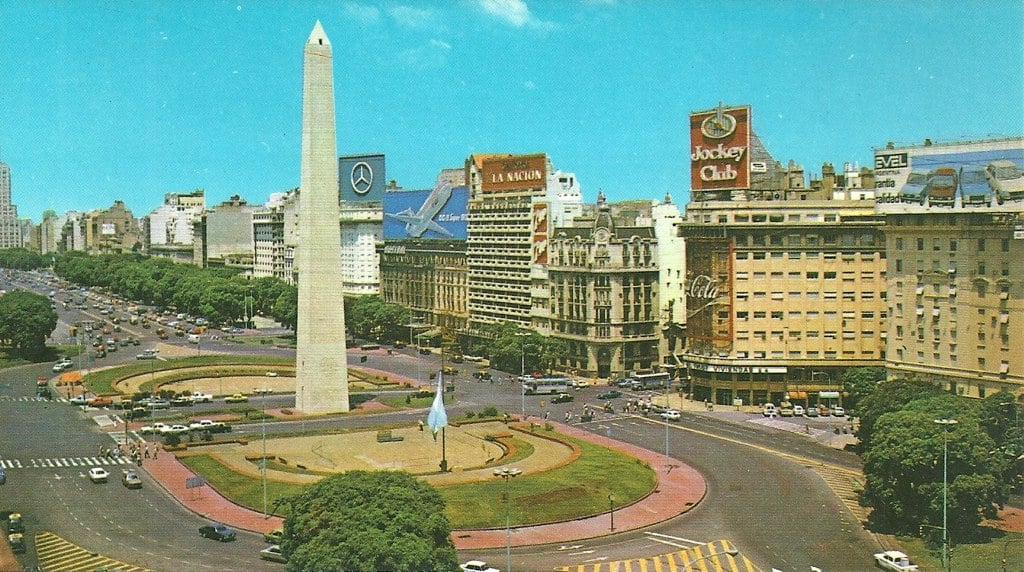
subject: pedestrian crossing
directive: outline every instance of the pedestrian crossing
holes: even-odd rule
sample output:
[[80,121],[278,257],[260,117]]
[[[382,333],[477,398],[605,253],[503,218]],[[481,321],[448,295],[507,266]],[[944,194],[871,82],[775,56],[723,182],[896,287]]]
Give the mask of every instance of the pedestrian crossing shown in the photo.
[[91,457],[71,457],[49,458],[34,458],[23,461],[18,459],[0,459],[0,467],[7,469],[48,469],[103,466],[123,465],[132,464],[132,460],[126,456],[111,457],[101,456]]
[[34,396],[0,396],[0,401],[13,402],[44,402],[65,403],[69,403],[68,399],[64,398],[60,398],[48,399],[44,397]]
[[673,552],[650,557],[625,560],[608,561],[601,558],[594,558],[584,562],[553,568],[557,572],[688,572],[692,571],[711,572],[755,572],[759,570],[749,559],[742,555],[736,547],[726,540],[719,540],[686,548]]
[[142,567],[118,561],[91,551],[74,544],[50,532],[42,532],[35,535],[35,543],[39,564],[43,570],[58,570],[70,572],[80,571],[89,572],[99,570],[129,572],[142,572],[148,570]]

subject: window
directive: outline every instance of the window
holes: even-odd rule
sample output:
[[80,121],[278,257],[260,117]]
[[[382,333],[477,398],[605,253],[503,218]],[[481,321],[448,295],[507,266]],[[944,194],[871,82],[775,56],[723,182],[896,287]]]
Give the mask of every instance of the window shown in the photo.
[[916,245],[917,243],[917,250],[920,251],[924,250],[924,239],[922,238],[917,238]]
[[977,252],[981,252],[985,251],[985,243],[986,243],[985,239],[978,239],[977,244]]
[[766,318],[766,312],[764,311],[755,311],[753,315],[754,319],[762,319]]
[[949,251],[952,252],[956,252],[957,250],[957,240],[952,238],[949,242]]
[[903,238],[901,237],[897,237],[896,239],[895,246],[896,250],[902,250],[903,248]]
[[900,259],[896,259],[895,262],[896,271],[898,272],[902,272],[903,270],[903,261]]
[[1008,239],[1002,239],[1001,242],[1001,251],[1004,252],[1009,252],[1010,248],[1010,240]]

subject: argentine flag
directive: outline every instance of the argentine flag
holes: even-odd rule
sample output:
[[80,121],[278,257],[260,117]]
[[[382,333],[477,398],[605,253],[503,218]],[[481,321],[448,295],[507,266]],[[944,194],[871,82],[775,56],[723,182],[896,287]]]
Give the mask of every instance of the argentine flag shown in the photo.
[[437,434],[443,427],[447,426],[447,416],[444,408],[443,399],[443,387],[442,372],[439,372],[437,379],[437,387],[436,394],[428,415],[428,425],[433,432],[435,440]]

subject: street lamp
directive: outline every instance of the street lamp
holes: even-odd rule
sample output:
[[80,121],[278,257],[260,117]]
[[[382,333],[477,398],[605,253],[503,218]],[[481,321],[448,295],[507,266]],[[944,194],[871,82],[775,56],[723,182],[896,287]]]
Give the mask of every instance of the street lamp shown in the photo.
[[614,532],[615,529],[614,524],[614,506],[615,496],[614,492],[610,492],[608,496],[609,501],[610,505],[610,532]]
[[261,421],[262,443],[261,475],[263,499],[263,513],[266,518],[268,514],[267,510],[268,498],[266,472],[267,453],[266,444],[266,422],[265,405],[266,395],[271,391],[266,388],[252,390],[254,394],[261,394]]
[[506,519],[506,571],[511,572],[511,547],[510,524],[510,508],[509,485],[509,480],[523,473],[520,469],[512,467],[505,467],[493,471],[494,476],[501,478],[505,481],[505,497]]
[[949,571],[950,569],[947,520],[947,506],[948,484],[947,476],[948,462],[948,429],[959,422],[955,419],[947,418],[933,419],[934,423],[942,427],[944,439],[943,456],[943,536],[942,543],[943,547],[942,558],[943,568]]
[[709,558],[716,556],[727,555],[733,557],[737,556],[739,553],[738,549],[726,543],[725,547],[721,551],[713,552],[691,561],[688,554],[687,556],[687,560],[684,566],[684,571],[688,572],[693,570],[693,565]]

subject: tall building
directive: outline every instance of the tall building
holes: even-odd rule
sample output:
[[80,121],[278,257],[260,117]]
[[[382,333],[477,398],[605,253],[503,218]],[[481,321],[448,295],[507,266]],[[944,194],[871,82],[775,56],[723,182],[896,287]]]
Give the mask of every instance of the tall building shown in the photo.
[[[628,224],[618,224],[610,206],[605,204],[603,195],[599,195],[596,213],[589,217],[577,217],[571,226],[556,226],[548,240],[547,266],[550,294],[550,336],[567,342],[568,352],[556,361],[560,369],[587,376],[607,378],[659,367],[659,319],[657,244],[648,209],[642,217],[634,210]],[[639,226],[634,223],[638,219],[646,219],[647,224]]]
[[116,200],[109,209],[89,211],[80,221],[81,233],[84,239],[85,249],[92,254],[100,254],[130,252],[139,252],[142,247],[142,234],[137,220],[121,200]]
[[259,207],[250,204],[236,195],[208,210],[204,210],[194,223],[193,242],[193,262],[201,267],[216,266],[227,266],[241,269],[247,273],[251,273],[254,263],[255,244],[254,233],[253,214]]
[[165,257],[188,262],[193,262],[194,222],[201,217],[205,209],[205,192],[201,188],[189,193],[166,193],[163,204],[143,219],[148,253],[153,256]]
[[346,296],[354,296],[380,294],[380,261],[377,246],[383,242],[383,227],[382,211],[383,195],[386,185],[385,155],[379,154],[344,155],[338,158],[341,236],[342,248],[342,270]]
[[16,205],[13,204],[11,194],[11,174],[9,165],[0,161],[0,249],[22,247],[21,227],[18,221]]
[[305,46],[303,63],[302,136],[299,218],[299,242],[296,254],[298,281],[298,313],[296,361],[296,408],[305,413],[345,412],[349,410],[348,381],[339,223],[339,190],[333,80],[333,60],[331,44],[318,20]]
[[[879,203],[878,210],[885,220],[889,314],[886,359],[887,374],[891,379],[912,378],[934,381],[955,394],[980,398],[1002,389],[1024,396],[1024,266],[1024,177],[1020,176],[1024,160],[1024,138],[897,147],[890,144],[874,153],[879,182],[893,199]],[[951,204],[931,200],[898,202],[901,195],[910,198],[910,172],[932,173],[941,168],[952,168],[960,177],[960,191]],[[1019,190],[1021,199],[1011,199],[1010,188]]]

